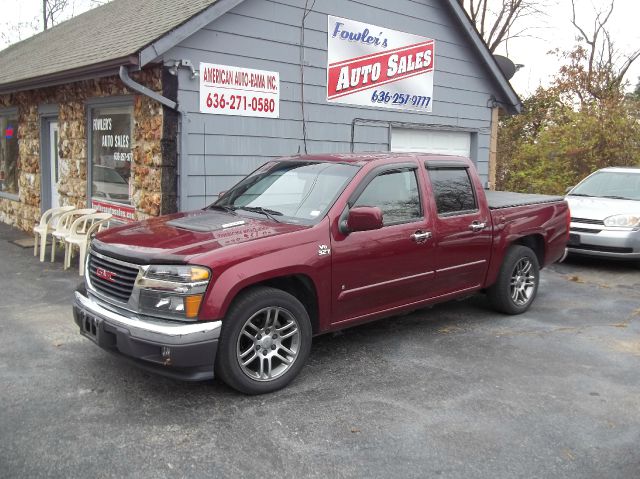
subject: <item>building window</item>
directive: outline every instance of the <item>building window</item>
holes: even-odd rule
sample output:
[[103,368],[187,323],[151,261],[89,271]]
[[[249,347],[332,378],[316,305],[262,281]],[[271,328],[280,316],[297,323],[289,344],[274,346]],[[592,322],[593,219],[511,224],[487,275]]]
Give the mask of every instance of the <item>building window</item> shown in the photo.
[[132,107],[128,106],[110,107],[95,107],[90,110],[91,179],[90,184],[90,193],[92,201],[96,200],[100,203],[104,201],[127,205],[131,205],[131,164],[133,160],[132,139]]
[[0,115],[0,131],[1,135],[0,142],[0,193],[7,193],[17,195],[19,191],[19,170],[20,166],[18,150],[17,131],[17,114],[12,115]]
[[456,168],[434,169],[429,168],[429,174],[436,199],[437,210],[439,215],[453,215],[466,213],[477,210],[477,206],[473,187],[468,172],[467,168]]

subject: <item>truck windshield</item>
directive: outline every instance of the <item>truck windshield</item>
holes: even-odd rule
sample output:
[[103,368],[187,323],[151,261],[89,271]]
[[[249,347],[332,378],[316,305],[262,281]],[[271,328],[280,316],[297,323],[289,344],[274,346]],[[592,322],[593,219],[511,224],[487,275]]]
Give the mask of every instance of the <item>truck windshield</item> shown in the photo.
[[592,175],[579,184],[568,194],[571,196],[584,196],[605,197],[619,199],[624,199],[640,201],[640,171],[636,173],[605,171],[601,171]]
[[209,208],[222,208],[236,211],[240,213],[247,212],[264,215],[273,220],[306,224],[314,224],[322,218],[358,170],[359,166],[341,163],[300,161],[285,161],[267,163],[244,179],[227,192]]

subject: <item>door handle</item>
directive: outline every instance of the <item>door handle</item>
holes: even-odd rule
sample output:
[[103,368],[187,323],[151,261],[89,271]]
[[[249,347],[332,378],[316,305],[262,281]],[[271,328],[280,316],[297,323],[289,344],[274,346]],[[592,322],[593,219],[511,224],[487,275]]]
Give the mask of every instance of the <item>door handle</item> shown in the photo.
[[432,237],[432,233],[430,232],[426,232],[419,230],[418,230],[409,237],[415,242],[419,244],[426,242],[426,241]]
[[474,221],[469,225],[469,229],[474,232],[478,232],[483,230],[486,226],[485,222]]

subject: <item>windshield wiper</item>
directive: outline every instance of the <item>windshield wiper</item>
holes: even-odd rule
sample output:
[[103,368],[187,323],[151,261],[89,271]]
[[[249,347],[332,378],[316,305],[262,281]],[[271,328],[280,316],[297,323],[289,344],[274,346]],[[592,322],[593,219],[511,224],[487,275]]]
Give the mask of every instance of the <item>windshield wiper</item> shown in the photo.
[[280,221],[274,216],[284,216],[281,212],[257,206],[256,207],[246,206],[236,207],[236,209],[245,210],[247,211],[259,213],[264,215],[273,221],[280,223]]
[[587,194],[579,193],[570,193],[569,196],[589,197],[593,197],[595,196]]
[[211,204],[213,205],[208,206],[207,209],[212,209],[224,211],[230,213],[234,215],[238,215],[237,214],[234,207],[219,205]]

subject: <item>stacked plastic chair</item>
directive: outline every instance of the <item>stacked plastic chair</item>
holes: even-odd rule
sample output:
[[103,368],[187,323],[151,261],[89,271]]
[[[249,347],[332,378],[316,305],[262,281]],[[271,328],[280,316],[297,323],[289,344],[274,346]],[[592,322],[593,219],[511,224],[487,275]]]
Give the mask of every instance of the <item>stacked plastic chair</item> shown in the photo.
[[84,273],[85,260],[86,255],[92,235],[99,232],[104,229],[108,228],[112,217],[110,213],[94,213],[81,216],[72,223],[68,234],[65,238],[65,254],[64,269],[69,269],[73,252],[73,248],[77,246],[79,250],[79,274],[81,277]]
[[76,206],[64,206],[50,209],[44,212],[39,223],[33,229],[35,238],[34,245],[34,256],[38,256],[38,250],[40,253],[40,261],[44,263],[46,243],[48,236],[53,234],[57,229],[61,216],[76,209]]

